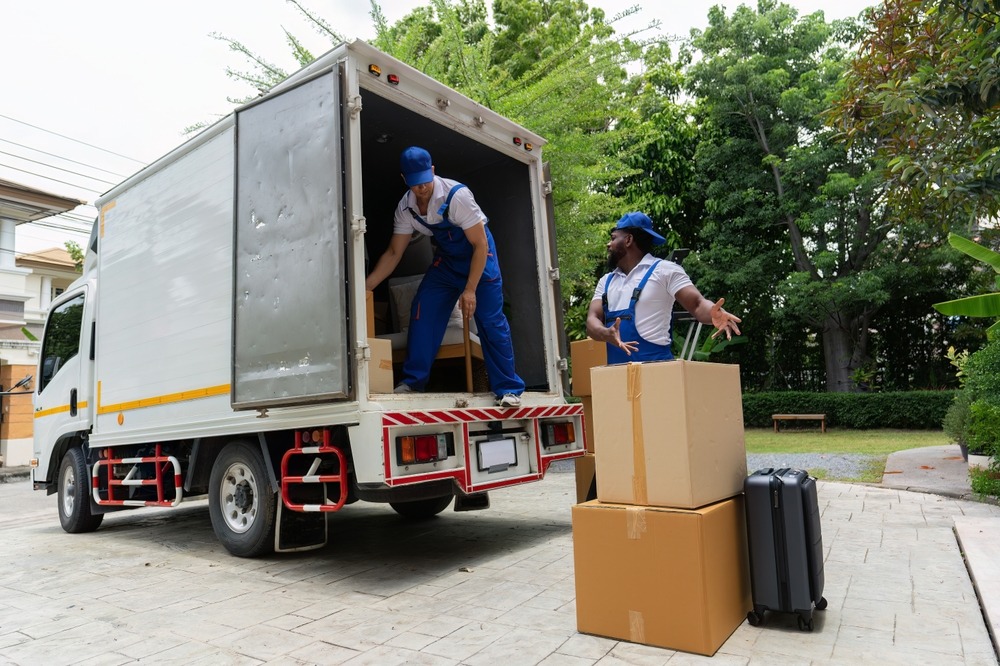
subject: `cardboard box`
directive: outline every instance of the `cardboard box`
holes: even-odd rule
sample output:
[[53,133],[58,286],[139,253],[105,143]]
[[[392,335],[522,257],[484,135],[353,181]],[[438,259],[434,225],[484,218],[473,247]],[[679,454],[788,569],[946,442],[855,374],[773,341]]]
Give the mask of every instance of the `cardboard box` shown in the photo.
[[575,470],[577,503],[581,503],[596,499],[595,462],[595,455],[588,453],[581,457],[575,458]]
[[392,393],[395,387],[393,373],[391,340],[386,339],[368,338],[367,342],[371,350],[371,358],[368,365],[369,369],[369,393]]
[[586,396],[581,398],[584,409],[584,422],[586,449],[591,453],[596,453],[596,439],[594,431],[593,410],[593,400],[591,396]]
[[372,291],[366,291],[366,315],[367,327],[366,331],[369,336],[376,336],[375,324],[374,303],[374,295]]
[[577,623],[580,632],[712,656],[745,619],[752,606],[743,503],[743,496],[738,496],[694,511],[590,502],[572,507]]
[[600,480],[598,498],[604,502],[684,508],[696,508],[740,494],[747,474],[739,369],[736,365],[685,361],[648,362],[596,367],[592,372],[595,440],[600,442],[596,460],[596,473]]
[[596,341],[589,338],[585,340],[571,342],[572,396],[591,396],[591,381],[590,368],[606,365],[607,361],[607,354],[606,343]]

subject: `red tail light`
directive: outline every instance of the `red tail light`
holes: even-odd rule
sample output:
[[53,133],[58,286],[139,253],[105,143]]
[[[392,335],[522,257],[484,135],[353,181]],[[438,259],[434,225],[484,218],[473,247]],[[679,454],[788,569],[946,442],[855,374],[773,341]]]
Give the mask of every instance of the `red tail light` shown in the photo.
[[547,447],[570,444],[576,441],[575,430],[574,426],[572,422],[567,422],[563,423],[547,423],[544,427],[544,445]]
[[454,445],[451,433],[427,434],[411,436],[401,436],[396,438],[398,463],[402,465],[440,461],[454,455]]

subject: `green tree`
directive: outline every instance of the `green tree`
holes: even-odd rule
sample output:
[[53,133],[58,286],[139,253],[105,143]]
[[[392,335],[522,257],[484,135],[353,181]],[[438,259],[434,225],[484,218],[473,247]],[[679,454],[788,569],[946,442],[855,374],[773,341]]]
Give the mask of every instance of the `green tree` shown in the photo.
[[[689,89],[697,97],[705,123],[696,159],[707,194],[702,259],[708,291],[729,296],[729,302],[748,315],[744,328],[749,336],[766,338],[778,330],[811,330],[822,349],[827,391],[857,390],[856,371],[871,362],[870,328],[872,317],[890,298],[885,276],[897,260],[885,243],[890,232],[899,232],[882,201],[884,189],[863,146],[852,151],[832,140],[832,131],[824,127],[821,116],[829,94],[847,66],[853,22],[826,23],[821,12],[801,17],[789,6],[770,0],[759,0],[756,11],[742,5],[728,18],[721,6],[710,9],[708,28],[693,33],[693,46],[702,56],[689,67]],[[792,345],[810,344],[809,336],[793,335]],[[778,339],[771,348],[778,356],[786,355]]]
[[996,215],[1000,209],[1000,64],[996,45],[1000,42],[1000,8],[993,0],[886,0],[869,14],[870,23],[829,115],[832,123],[850,139],[877,143],[894,203],[913,215],[932,217],[945,227]]
[[64,245],[71,258],[74,262],[76,270],[78,273],[82,272],[83,265],[85,257],[85,254],[81,246],[77,243],[73,241],[66,241]]

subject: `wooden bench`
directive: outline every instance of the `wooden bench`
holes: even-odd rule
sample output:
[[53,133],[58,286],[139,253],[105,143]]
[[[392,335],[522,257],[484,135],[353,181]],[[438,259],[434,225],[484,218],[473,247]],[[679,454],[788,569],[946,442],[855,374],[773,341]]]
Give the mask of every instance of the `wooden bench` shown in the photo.
[[784,420],[819,420],[821,423],[821,430],[824,434],[826,431],[826,414],[772,414],[774,430],[776,434],[779,430],[779,421]]

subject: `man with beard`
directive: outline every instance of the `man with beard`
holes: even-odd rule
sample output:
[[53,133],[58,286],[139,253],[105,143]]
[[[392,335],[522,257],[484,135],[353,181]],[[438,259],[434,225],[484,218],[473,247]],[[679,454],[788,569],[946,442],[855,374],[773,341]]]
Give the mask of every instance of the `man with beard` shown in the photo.
[[589,308],[586,329],[592,339],[606,342],[608,346],[608,364],[672,359],[670,332],[672,311],[675,299],[702,324],[711,324],[717,329],[712,338],[724,332],[728,339],[740,332],[737,324],[742,320],[722,309],[724,298],[714,303],[702,295],[682,268],[673,262],[659,259],[650,254],[651,247],[665,243],[665,239],[654,231],[651,219],[642,212],[630,212],[623,216],[612,231],[607,247],[609,272],[599,280]]

